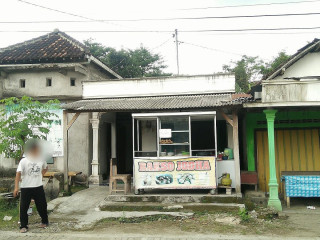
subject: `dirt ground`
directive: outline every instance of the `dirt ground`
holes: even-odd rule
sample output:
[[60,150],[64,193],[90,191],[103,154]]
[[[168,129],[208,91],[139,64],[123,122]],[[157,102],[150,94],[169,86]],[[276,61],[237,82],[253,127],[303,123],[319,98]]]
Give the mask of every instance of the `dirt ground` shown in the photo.
[[[287,221],[289,225],[293,227],[294,229],[293,233],[297,236],[320,237],[320,198],[292,198],[291,203],[291,208],[286,208],[284,205],[283,213],[287,215],[288,217]],[[307,209],[307,206],[313,206],[317,209],[313,210]],[[289,235],[293,235],[290,232]]]
[[[29,225],[31,233],[74,233],[79,232],[90,233],[131,234],[140,234],[159,235],[164,234],[176,236],[177,235],[181,236],[191,234],[216,234],[250,236],[248,235],[280,237],[281,239],[287,237],[299,237],[302,239],[309,237],[320,237],[320,203],[319,199],[293,199],[290,209],[284,208],[284,211],[278,216],[273,212],[267,209],[256,206],[254,210],[250,209],[247,211],[235,209],[231,210],[203,209],[175,209],[165,210],[158,207],[152,208],[145,212],[140,211],[135,206],[131,209],[127,207],[124,211],[102,211],[98,208],[99,202],[105,198],[105,190],[97,189],[88,189],[79,192],[67,198],[56,200],[56,208],[49,214],[50,227],[44,230],[36,228],[40,218],[36,213],[30,217],[30,223]],[[18,227],[17,217],[11,221],[5,222],[0,218],[0,230],[13,231],[17,231]],[[315,210],[306,209],[309,205],[317,207]],[[89,224],[83,224],[79,229],[79,222],[85,222]],[[91,198],[95,195],[95,199]]]

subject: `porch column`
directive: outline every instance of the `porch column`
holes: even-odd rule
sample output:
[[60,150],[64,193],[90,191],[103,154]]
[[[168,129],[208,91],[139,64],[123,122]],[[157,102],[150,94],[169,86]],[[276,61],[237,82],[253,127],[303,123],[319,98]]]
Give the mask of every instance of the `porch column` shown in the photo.
[[100,174],[99,163],[99,158],[98,160],[99,152],[99,119],[98,112],[97,114],[96,112],[92,114],[92,119],[90,119],[90,122],[92,125],[93,132],[92,137],[93,141],[92,148],[92,163],[91,161],[92,172],[91,176],[89,178],[89,184],[99,184],[102,182],[102,178]]
[[237,112],[233,112],[232,116],[233,130],[233,146],[234,156],[235,172],[236,188],[236,192],[237,194],[241,194],[241,185],[240,168],[240,164],[239,145],[239,136],[238,121],[238,117]]
[[269,159],[269,169],[270,173],[269,184],[269,195],[268,206],[280,211],[282,211],[282,208],[281,203],[279,199],[278,192],[278,183],[276,175],[275,154],[274,130],[274,121],[277,110],[272,109],[268,109],[263,111],[265,113],[267,121],[268,137]]

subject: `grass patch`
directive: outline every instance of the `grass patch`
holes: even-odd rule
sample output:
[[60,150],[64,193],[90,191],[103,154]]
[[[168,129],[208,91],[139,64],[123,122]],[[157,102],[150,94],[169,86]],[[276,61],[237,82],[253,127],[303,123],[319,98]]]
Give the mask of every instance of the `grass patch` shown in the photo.
[[101,211],[136,211],[168,211],[175,210],[177,209],[173,209],[167,210],[169,209],[164,209],[164,207],[160,206],[147,206],[149,205],[141,206],[114,206],[110,205],[112,206],[106,206],[102,208],[101,207]]
[[183,217],[167,215],[166,214],[162,214],[147,216],[139,217],[127,218],[125,215],[125,213],[123,213],[123,216],[119,218],[109,218],[103,219],[98,222],[100,225],[105,223],[116,222],[124,224],[137,223],[142,223],[160,221],[172,221],[181,220]]
[[232,196],[228,197],[221,197],[209,196],[205,196],[200,199],[201,204],[202,203],[243,203],[243,199],[241,198]]
[[64,190],[60,192],[60,196],[66,197],[67,196],[71,196],[71,195],[83,190],[87,189],[88,187],[89,186],[78,185],[76,186],[70,186],[70,190],[69,192],[65,191]]
[[4,187],[0,187],[0,193],[8,193],[9,191],[9,189]]
[[70,188],[71,194],[73,194],[80,191],[84,190],[88,188],[87,186],[81,186],[83,185],[79,186],[81,185],[77,186],[71,186]]
[[[12,199],[8,200],[3,198],[0,198],[0,229],[10,229],[15,228],[18,226],[19,216],[18,199]],[[3,218],[6,216],[12,216],[12,220],[10,221],[3,221]]]
[[16,169],[12,168],[6,168],[0,167],[0,178],[14,178],[16,175]]
[[101,207],[100,211],[111,211],[111,212],[115,211],[119,212],[123,211],[128,212],[137,211],[146,212],[150,211],[169,212],[192,212],[196,214],[197,215],[214,214],[219,213],[232,212],[237,213],[238,207],[235,208],[231,207],[212,206],[208,205],[203,206],[199,205],[184,205],[183,208],[167,208],[166,206],[160,205],[150,205],[144,204],[146,205],[110,205],[102,207]]
[[250,216],[247,211],[247,210],[243,208],[239,210],[238,214],[241,219],[241,222],[248,222],[250,220]]

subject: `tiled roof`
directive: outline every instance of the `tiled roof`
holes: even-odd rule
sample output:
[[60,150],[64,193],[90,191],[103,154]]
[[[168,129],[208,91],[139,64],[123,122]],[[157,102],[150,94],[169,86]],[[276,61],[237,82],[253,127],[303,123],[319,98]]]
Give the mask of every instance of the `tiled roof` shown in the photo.
[[139,110],[165,110],[201,108],[207,108],[221,106],[236,105],[240,105],[244,102],[248,101],[249,98],[242,97],[241,99],[233,98],[231,94],[205,94],[201,95],[188,95],[166,96],[144,97],[117,98],[103,99],[98,99],[82,100],[67,104],[63,105],[62,108],[70,110],[87,111],[116,111]]
[[73,62],[77,62],[85,60],[85,55],[90,53],[84,45],[63,32],[55,31],[48,34],[32,39],[28,41],[10,46],[6,48],[0,49],[0,64],[18,64],[41,63],[50,63]]

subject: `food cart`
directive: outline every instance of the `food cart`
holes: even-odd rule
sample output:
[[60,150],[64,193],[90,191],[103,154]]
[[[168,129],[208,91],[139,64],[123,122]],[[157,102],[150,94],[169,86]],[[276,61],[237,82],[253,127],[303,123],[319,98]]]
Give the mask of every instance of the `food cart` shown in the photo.
[[133,149],[134,169],[133,173],[135,194],[141,193],[146,189],[208,189],[213,194],[216,188],[216,165],[215,160],[217,156],[216,111],[209,111],[207,112],[179,112],[157,113],[136,113],[132,114],[133,128]]

